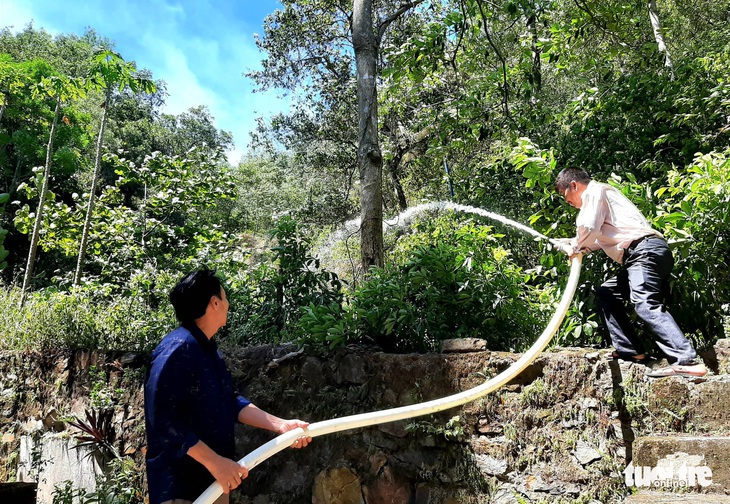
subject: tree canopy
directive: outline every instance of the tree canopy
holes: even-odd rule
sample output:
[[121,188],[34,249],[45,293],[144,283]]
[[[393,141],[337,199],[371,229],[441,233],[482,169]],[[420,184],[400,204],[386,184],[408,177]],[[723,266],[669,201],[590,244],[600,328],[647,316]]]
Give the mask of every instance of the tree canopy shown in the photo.
[[[689,5],[671,0],[644,3],[510,0],[498,1],[286,0],[268,17],[257,43],[263,55],[261,70],[247,72],[261,90],[275,88],[292,95],[290,111],[260,119],[243,160],[231,166],[222,154],[233,145],[231,133],[219,130],[205,103],[176,116],[163,113],[166,84],[114,52],[114,44],[95,32],[54,36],[31,26],[17,33],[0,31],[0,210],[0,268],[9,293],[27,273],[27,288],[36,293],[102,292],[116,300],[136,299],[150,320],[161,321],[166,287],[186,269],[203,265],[218,267],[232,287],[231,341],[295,340],[329,344],[366,341],[394,350],[431,350],[446,334],[495,334],[496,347],[520,349],[496,328],[513,324],[524,343],[557,292],[552,286],[568,266],[558,256],[476,218],[425,214],[413,224],[383,235],[383,221],[425,201],[449,200],[485,208],[529,224],[553,238],[572,235],[574,216],[551,187],[555,173],[565,166],[579,166],[621,188],[668,238],[678,242],[671,291],[680,325],[700,344],[721,336],[729,289],[728,158],[730,154],[730,5],[726,0],[707,0]],[[612,272],[603,259],[588,257],[578,300],[560,337],[563,343],[602,344],[593,312],[593,287]],[[62,99],[41,90],[58,79],[83,83],[83,94]],[[101,54],[133,80],[95,81]],[[87,226],[88,262],[77,261]],[[464,315],[440,318],[439,307]],[[522,299],[526,306],[499,300]]]

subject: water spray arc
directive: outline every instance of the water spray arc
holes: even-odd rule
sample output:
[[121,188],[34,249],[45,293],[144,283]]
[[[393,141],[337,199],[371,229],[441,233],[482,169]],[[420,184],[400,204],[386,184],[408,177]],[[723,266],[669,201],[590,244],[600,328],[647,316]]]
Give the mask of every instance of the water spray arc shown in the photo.
[[[242,458],[238,462],[251,470],[267,459],[290,446],[298,438],[302,436],[318,437],[328,434],[431,414],[453,408],[482,397],[508,383],[533,362],[546,347],[559,328],[570,305],[579,281],[583,255],[579,254],[572,257],[570,261],[570,274],[558,307],[537,341],[515,362],[506,370],[477,387],[446,397],[417,404],[385,410],[349,416],[313,423],[306,429],[298,428],[281,435],[259,447]],[[528,227],[499,215],[478,208],[450,203],[430,203],[407,210],[407,217],[428,209],[448,209],[478,214],[516,228],[540,239],[546,240],[559,247],[560,243],[550,239]],[[192,504],[212,504],[223,492],[223,487],[217,482],[213,482]]]

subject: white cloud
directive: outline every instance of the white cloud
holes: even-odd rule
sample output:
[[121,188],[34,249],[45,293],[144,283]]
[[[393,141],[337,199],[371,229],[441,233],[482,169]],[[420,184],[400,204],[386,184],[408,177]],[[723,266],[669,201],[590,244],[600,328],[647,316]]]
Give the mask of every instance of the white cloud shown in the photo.
[[5,27],[12,27],[12,31],[21,31],[30,21],[35,20],[35,26],[45,26],[42,23],[43,19],[39,17],[38,13],[30,9],[28,5],[19,2],[13,1],[2,0],[0,12],[0,26]]

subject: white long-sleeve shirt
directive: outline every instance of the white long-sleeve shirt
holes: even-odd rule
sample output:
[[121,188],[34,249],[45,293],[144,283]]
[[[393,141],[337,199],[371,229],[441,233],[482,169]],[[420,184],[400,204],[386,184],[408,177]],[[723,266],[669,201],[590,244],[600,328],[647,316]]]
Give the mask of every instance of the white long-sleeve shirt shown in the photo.
[[617,262],[622,263],[624,250],[635,240],[642,237],[653,235],[663,237],[661,233],[653,228],[635,205],[618,190],[610,185],[594,181],[590,181],[581,196],[582,204],[576,220],[577,235],[571,242],[575,253],[587,250],[592,251],[602,248],[606,254]]

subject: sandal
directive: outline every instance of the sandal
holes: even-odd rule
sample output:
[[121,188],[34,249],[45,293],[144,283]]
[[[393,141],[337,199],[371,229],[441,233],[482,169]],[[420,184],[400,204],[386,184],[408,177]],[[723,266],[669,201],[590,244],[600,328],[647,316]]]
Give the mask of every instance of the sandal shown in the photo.
[[644,375],[651,378],[660,378],[674,376],[694,378],[703,377],[707,374],[707,370],[703,364],[697,364],[693,365],[673,365],[648,371]]
[[615,360],[621,360],[638,364],[647,364],[651,359],[649,356],[645,355],[639,359],[636,354],[633,355],[620,353],[613,350],[611,357]]

